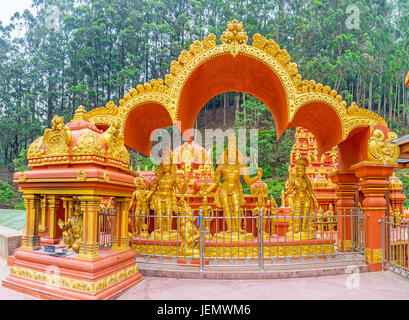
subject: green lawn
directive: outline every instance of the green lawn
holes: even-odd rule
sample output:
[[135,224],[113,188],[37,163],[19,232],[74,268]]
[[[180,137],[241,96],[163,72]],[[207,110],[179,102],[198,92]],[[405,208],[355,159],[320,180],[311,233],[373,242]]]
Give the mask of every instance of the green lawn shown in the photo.
[[26,220],[26,212],[27,211],[23,210],[22,210],[0,209],[0,226],[2,226],[14,229],[19,231],[24,228],[25,228]]

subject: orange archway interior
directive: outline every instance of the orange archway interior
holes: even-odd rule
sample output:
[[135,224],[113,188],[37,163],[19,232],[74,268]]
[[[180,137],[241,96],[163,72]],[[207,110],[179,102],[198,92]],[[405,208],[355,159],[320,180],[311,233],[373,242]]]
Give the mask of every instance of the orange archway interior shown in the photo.
[[288,124],[287,115],[287,103],[284,89],[279,79],[273,71],[263,63],[248,56],[240,55],[234,57],[228,53],[211,59],[203,64],[194,71],[185,84],[180,99],[177,118],[180,122],[180,130],[183,134],[187,130],[193,128],[196,119],[200,111],[207,102],[212,98],[225,92],[236,91],[248,93],[256,97],[264,103],[270,110],[274,118],[279,137],[284,132]]
[[[269,109],[274,119],[277,130],[278,139],[288,127],[304,127],[314,134],[317,140],[319,152],[324,152],[330,148],[341,143],[342,139],[342,129],[340,120],[336,112],[327,104],[320,102],[313,102],[305,105],[298,110],[292,122],[288,124],[288,110],[285,90],[279,78],[266,64],[251,57],[240,54],[234,58],[231,54],[227,53],[208,60],[200,66],[190,75],[183,88],[180,98],[176,125],[185,137],[189,139],[197,117],[200,111],[210,99],[222,93],[234,91],[244,92],[253,95],[263,102]],[[126,145],[146,155],[150,155],[151,142],[150,137],[155,130],[172,125],[171,117],[163,106],[153,103],[149,103],[133,109],[127,117],[124,133]],[[361,146],[367,139],[368,134],[358,134],[362,129],[350,135],[352,141],[344,142],[340,147],[340,154],[344,150],[348,153],[354,150],[364,156],[358,155],[353,157],[346,155],[340,157],[340,162],[345,161],[345,168],[360,158],[366,157],[365,147]]]
[[148,104],[141,105],[133,109],[129,114],[125,123],[124,136],[124,141],[125,145],[146,155],[150,155],[151,145],[151,133],[156,131],[157,129],[172,126],[172,121],[168,112],[162,105],[154,103],[146,103]]

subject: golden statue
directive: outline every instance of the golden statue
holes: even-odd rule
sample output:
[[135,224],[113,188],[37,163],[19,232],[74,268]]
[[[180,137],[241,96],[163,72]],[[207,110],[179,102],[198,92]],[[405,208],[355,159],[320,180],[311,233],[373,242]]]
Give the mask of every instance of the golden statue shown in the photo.
[[81,245],[83,242],[83,213],[81,209],[81,206],[79,202],[77,202],[74,209],[74,215],[70,217],[66,223],[60,219],[58,221],[58,225],[63,232],[62,237],[63,235],[63,242],[69,250],[71,247],[74,252],[78,253]]
[[135,206],[135,213],[134,211],[135,218],[132,231],[132,222],[130,217],[128,222],[131,233],[135,234],[139,234],[139,236],[145,238],[149,235],[147,231],[146,216],[146,212],[148,208],[146,197],[147,192],[147,188],[142,178],[136,177],[134,180],[134,182],[136,189],[133,193],[131,201],[129,206],[129,210]]
[[[185,216],[189,216],[189,215],[193,216],[193,212],[192,209],[187,201],[186,201],[184,196],[182,194],[177,204],[177,212],[178,216],[182,217]],[[180,234],[181,222],[180,224],[181,219],[185,219],[183,218],[177,218],[179,219],[177,225],[177,232],[179,232]]]
[[203,199],[203,205],[199,207],[199,210],[202,209],[202,211],[204,219],[204,231],[206,232],[210,232],[210,229],[211,217],[213,217],[213,211],[212,207],[208,204],[208,200],[207,196],[204,196]]
[[285,207],[286,203],[286,198],[284,189],[282,189],[280,197],[281,201],[281,207]]
[[279,207],[278,206],[273,196],[271,194],[270,196],[270,200],[268,200],[268,206],[270,206],[271,211],[275,210]]
[[180,219],[179,229],[179,233],[182,240],[181,245],[178,250],[178,256],[191,256],[200,257],[200,233],[199,231],[193,222],[194,217],[193,216],[192,210],[187,210],[184,217]]
[[[266,233],[266,223],[268,219],[268,218],[265,217],[268,216],[267,209],[266,211],[265,201],[264,197],[260,196],[258,196],[258,199],[253,210],[253,217],[259,217],[261,213],[262,210],[263,214],[263,218],[262,225],[263,235],[263,239],[267,239],[271,236],[270,235],[267,231]],[[259,226],[257,223],[257,228],[258,230]],[[274,234],[274,229],[273,232]]]
[[172,216],[177,210],[175,187],[183,194],[186,193],[189,180],[186,175],[184,184],[182,184],[180,177],[176,174],[177,168],[173,161],[172,150],[167,150],[164,154],[162,161],[157,170],[154,182],[152,183],[152,187],[146,198],[148,202],[151,199],[150,205],[151,209],[155,210],[156,218],[155,229],[150,236],[151,239],[162,240],[173,240],[177,238],[177,232],[172,229]]
[[[241,175],[248,186],[250,186],[262,177],[262,168],[257,169],[258,174],[256,177],[250,178],[248,171],[248,166],[242,165],[239,158],[243,156],[238,150],[235,137],[233,134],[229,139],[227,148],[224,152],[221,160],[225,160],[217,168],[215,173],[214,182],[204,193],[206,195],[217,188],[215,195],[215,203],[217,207],[223,207],[227,230],[216,235],[219,239],[230,239],[235,241],[242,240],[246,238],[253,239],[252,234],[246,234],[246,231],[242,229],[242,223],[240,207],[245,203],[242,188],[240,181]],[[220,184],[222,176],[224,181]]]
[[307,160],[304,158],[300,158],[297,162],[294,173],[290,177],[287,191],[291,196],[295,190],[295,193],[292,197],[291,205],[290,205],[293,217],[293,225],[286,234],[287,237],[294,237],[294,239],[299,239],[303,240],[311,238],[315,238],[315,231],[311,222],[312,219],[306,216],[313,216],[313,204],[318,209],[318,202],[313,192],[311,183],[306,173]]

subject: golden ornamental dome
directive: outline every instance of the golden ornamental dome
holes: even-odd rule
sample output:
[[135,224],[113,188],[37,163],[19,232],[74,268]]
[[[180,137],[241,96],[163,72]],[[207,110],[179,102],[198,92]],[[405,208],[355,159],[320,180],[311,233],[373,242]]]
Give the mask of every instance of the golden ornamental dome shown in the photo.
[[173,150],[173,156],[174,164],[190,163],[199,164],[205,164],[206,160],[208,157],[208,152],[200,145],[194,141],[190,142],[186,142],[179,146]]
[[28,165],[32,167],[67,164],[92,163],[116,167],[127,170],[129,165],[129,153],[124,144],[124,138],[120,135],[119,124],[114,122],[105,132],[89,121],[85,108],[81,105],[75,112],[73,119],[70,123],[64,124],[64,118],[55,115],[52,121],[52,129],[46,129],[44,135],[36,139],[30,146],[27,153]]
[[403,189],[403,185],[399,178],[393,172],[393,174],[390,178],[390,190],[394,190],[401,191]]

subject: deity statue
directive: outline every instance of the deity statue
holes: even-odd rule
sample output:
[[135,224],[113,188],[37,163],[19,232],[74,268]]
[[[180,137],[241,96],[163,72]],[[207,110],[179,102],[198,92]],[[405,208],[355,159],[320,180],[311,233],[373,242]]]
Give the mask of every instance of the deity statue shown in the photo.
[[325,239],[326,233],[325,235],[325,230],[331,232],[336,224],[336,218],[332,216],[334,214],[333,210],[333,206],[330,202],[328,211],[323,212],[325,211],[320,207],[317,212],[317,220],[316,225],[317,223],[318,230],[320,230],[320,236]]
[[210,229],[211,217],[213,217],[213,211],[212,207],[208,204],[208,200],[207,196],[204,196],[203,199],[203,205],[199,207],[199,210],[202,209],[204,219],[204,231],[208,233],[210,233]]
[[[245,203],[242,187],[240,181],[241,175],[248,186],[250,186],[262,177],[262,168],[257,169],[258,176],[250,178],[249,173],[249,168],[241,163],[240,156],[244,156],[238,150],[235,137],[233,134],[229,139],[227,148],[224,152],[219,166],[217,167],[214,178],[214,183],[205,191],[205,195],[211,192],[217,188],[215,195],[215,203],[217,207],[223,208],[227,229],[226,231],[215,235],[223,239],[230,239],[235,241],[242,240],[247,238],[252,239],[252,234],[246,234],[246,231],[242,229],[242,223],[240,207]],[[224,181],[220,184],[222,176]]]
[[[262,196],[258,196],[255,208],[253,210],[253,217],[260,217],[261,211],[263,212],[262,230],[263,232],[263,239],[267,239],[270,238],[270,234],[267,232],[266,231],[266,225],[268,218],[265,217],[268,216],[267,210],[266,209],[265,200]],[[259,227],[258,223],[257,225],[257,229]]]
[[58,225],[63,232],[62,237],[63,237],[63,241],[67,248],[72,250],[77,253],[79,252],[81,244],[83,243],[83,213],[81,209],[81,206],[79,202],[77,202],[74,208],[74,215],[70,217],[66,223],[60,219],[58,221]]
[[147,227],[146,220],[146,215],[148,207],[146,197],[147,192],[147,188],[142,178],[136,177],[134,180],[134,184],[136,188],[132,195],[132,198],[129,206],[129,210],[135,206],[135,213],[134,211],[135,219],[133,225],[133,231],[132,228],[132,222],[130,217],[129,219],[129,228],[131,228],[131,233],[135,234],[139,234],[139,236],[144,238],[148,237]]
[[270,196],[270,200],[268,202],[269,207],[270,205],[271,210],[274,210],[278,208],[278,206],[273,196],[271,194]]
[[150,236],[151,239],[164,240],[173,240],[177,238],[177,232],[172,229],[172,216],[177,210],[177,206],[175,188],[177,188],[182,194],[186,193],[189,180],[186,175],[184,184],[182,184],[180,177],[176,174],[177,168],[173,161],[173,157],[171,149],[164,152],[162,161],[157,169],[155,179],[152,184],[152,186],[146,197],[147,201],[151,200],[150,205],[151,209],[155,210],[156,220],[155,229]]
[[180,219],[179,233],[182,240],[181,245],[178,250],[178,256],[189,256],[200,257],[200,233],[193,221],[194,217],[193,216],[192,210],[187,210],[184,217]]
[[[177,214],[182,217],[185,216],[193,215],[192,209],[187,201],[186,201],[184,196],[182,195],[179,200],[177,204]],[[181,233],[180,232],[181,222],[180,224],[181,219],[185,219],[184,218],[180,218],[178,223],[177,224],[177,228],[178,226],[177,232]]]
[[281,197],[280,195],[281,203],[281,207],[285,207],[286,201],[285,193],[284,188],[281,192]]
[[305,240],[311,238],[315,238],[315,231],[312,226],[311,219],[306,216],[313,216],[313,203],[317,209],[318,207],[318,202],[313,192],[311,183],[306,173],[307,159],[302,158],[297,161],[294,174],[289,178],[288,190],[289,195],[295,193],[292,198],[291,206],[293,218],[293,224],[292,229],[285,235],[288,237],[294,237],[294,239],[298,239]]

